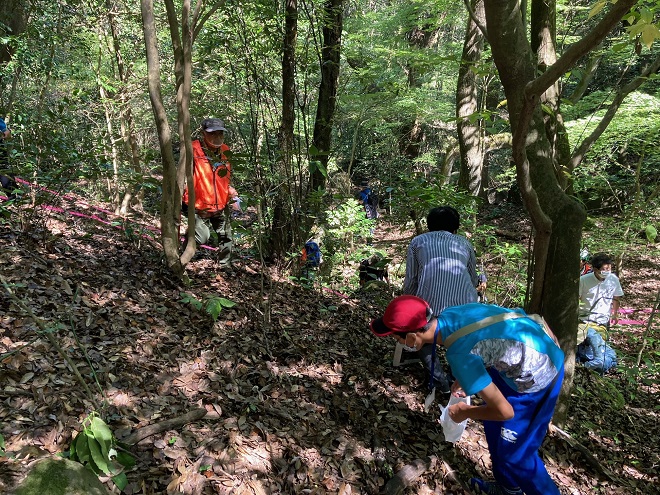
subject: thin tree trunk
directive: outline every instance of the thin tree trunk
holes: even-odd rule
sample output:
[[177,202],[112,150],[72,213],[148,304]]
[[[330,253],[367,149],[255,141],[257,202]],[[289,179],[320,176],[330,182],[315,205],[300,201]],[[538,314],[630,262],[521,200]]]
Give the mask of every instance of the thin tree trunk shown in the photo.
[[190,24],[190,0],[184,0],[182,4],[181,17],[181,33],[179,33],[179,25],[173,0],[165,0],[168,24],[174,52],[177,108],[179,138],[181,142],[179,162],[176,168],[176,182],[177,186],[174,190],[172,200],[175,204],[174,208],[176,215],[172,228],[178,232],[181,200],[187,182],[189,191],[188,226],[186,233],[187,240],[186,247],[181,256],[181,262],[184,267],[191,258],[196,250],[195,237],[195,213],[194,209],[195,199],[193,183],[192,161],[193,157],[191,136],[189,107],[192,75],[192,37],[193,29]]
[[636,0],[619,0],[595,27],[581,40],[569,47],[560,58],[541,75],[536,77],[537,61],[526,38],[521,16],[518,0],[487,0],[486,5],[486,16],[493,56],[506,94],[513,136],[513,155],[516,166],[518,182],[525,206],[535,227],[534,250],[534,281],[529,311],[542,313],[556,332],[566,356],[566,371],[561,400],[556,412],[556,418],[559,424],[566,419],[568,402],[573,377],[577,327],[577,276],[582,226],[586,215],[580,205],[562,191],[555,173],[552,144],[548,139],[539,102],[542,94],[585,54],[598,45],[628,11]]
[[[552,83],[541,96],[541,104],[552,112],[543,112],[547,136],[552,146],[553,154],[552,158],[556,165],[556,174],[560,185],[563,189],[567,189],[571,178],[566,172],[566,165],[570,156],[570,145],[560,109],[560,101],[561,93],[559,79]],[[541,73],[556,62],[557,58],[556,51],[556,0],[536,0],[532,2],[531,16],[532,50],[536,53],[538,70]]]
[[[110,0],[106,0],[106,4],[107,16],[112,38],[115,61],[117,67],[120,83],[121,83],[118,96],[120,108],[119,115],[120,130],[131,166],[135,175],[141,177],[142,175],[142,170],[135,132],[131,108],[128,99],[127,90],[129,79],[124,63],[121,48],[119,31],[113,6]],[[126,215],[132,197],[133,197],[134,186],[129,184],[120,203],[115,204],[116,208],[115,213],[122,215]]]
[[[141,0],[141,7],[148,73],[148,87],[158,135],[163,166],[163,191],[161,203],[161,223],[162,241],[166,264],[179,279],[184,279],[184,272],[178,253],[179,246],[178,233],[178,219],[180,211],[180,194],[176,178],[176,166],[172,148],[171,133],[166,111],[163,104],[160,80],[160,62],[158,52],[155,22],[153,11],[153,0]],[[179,198],[178,205],[174,200],[175,196]],[[192,204],[195,198],[191,198]]]
[[107,149],[110,148],[110,156],[106,157],[106,161],[111,161],[113,169],[113,175],[112,180],[108,180],[108,184],[109,188],[108,193],[112,200],[113,204],[117,205],[119,196],[118,190],[119,184],[119,162],[116,144],[113,136],[112,115],[111,109],[109,103],[109,97],[105,89],[101,74],[102,66],[102,57],[101,48],[103,45],[103,34],[101,26],[99,24],[97,34],[99,43],[99,47],[96,74],[98,88],[101,101],[103,106],[106,123],[106,133]]

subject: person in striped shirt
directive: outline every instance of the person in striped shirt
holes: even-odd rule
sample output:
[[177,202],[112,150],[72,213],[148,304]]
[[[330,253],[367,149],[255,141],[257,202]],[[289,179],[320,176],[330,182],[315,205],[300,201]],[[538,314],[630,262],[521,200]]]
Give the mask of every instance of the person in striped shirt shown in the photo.
[[[445,308],[478,301],[478,294],[476,288],[479,284],[475,250],[469,240],[462,236],[456,234],[460,225],[460,214],[451,206],[442,206],[430,210],[427,216],[428,232],[415,237],[408,246],[403,294],[416,296],[427,301],[435,316],[439,315]],[[417,355],[429,373],[430,388],[437,387],[445,396],[449,394],[449,380],[438,357],[433,351],[433,346],[427,343],[417,351]]]

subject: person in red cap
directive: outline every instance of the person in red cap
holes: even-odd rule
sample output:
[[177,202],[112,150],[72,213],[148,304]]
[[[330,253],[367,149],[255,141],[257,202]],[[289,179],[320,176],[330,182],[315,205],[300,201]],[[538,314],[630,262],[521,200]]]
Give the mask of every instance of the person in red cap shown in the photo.
[[[224,142],[226,128],[223,121],[217,118],[207,118],[201,122],[202,140],[192,140],[193,156],[193,182],[195,194],[195,239],[198,244],[204,244],[208,242],[211,236],[211,228],[217,234],[218,242],[218,263],[224,267],[231,268],[231,256],[233,245],[231,226],[231,214],[230,202],[237,192],[230,186],[231,166],[227,156],[230,149]],[[187,210],[189,199],[187,188],[183,196],[183,210]]]
[[434,316],[426,301],[415,296],[406,295],[395,298],[387,307],[382,317],[371,321],[370,330],[377,336],[391,336],[406,347],[417,349],[426,344],[443,345],[446,349],[446,358],[456,379],[451,388],[454,395],[478,395],[484,400],[483,404],[458,403],[449,407],[448,412],[451,419],[457,423],[470,419],[482,421],[491,458],[494,483],[472,477],[470,484],[473,492],[494,495],[559,495],[559,490],[547,472],[538,452],[552,417],[563,379],[564,369],[564,355],[552,333],[544,322],[529,316],[522,309],[513,310],[491,305],[472,303],[447,308],[439,316]]

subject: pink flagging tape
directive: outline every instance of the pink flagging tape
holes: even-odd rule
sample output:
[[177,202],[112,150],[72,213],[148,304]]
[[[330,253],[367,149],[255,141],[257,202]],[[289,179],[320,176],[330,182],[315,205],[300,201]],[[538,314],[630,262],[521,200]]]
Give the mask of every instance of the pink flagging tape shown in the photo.
[[619,313],[622,314],[631,314],[636,312],[647,313],[651,313],[653,310],[653,308],[644,308],[640,309],[625,307],[621,308],[619,308]]
[[[110,211],[90,204],[70,195],[62,194],[39,185],[31,183],[17,177],[16,181],[28,186],[33,187],[63,198],[85,207],[99,211],[107,215],[118,218],[125,219],[125,218]],[[90,219],[112,226],[112,223],[105,220],[96,215],[88,215],[78,212],[67,210],[53,206],[42,205],[44,208],[61,213],[67,213],[73,216],[81,217]],[[142,226],[156,233],[161,233],[159,228],[146,224],[129,220],[130,223]],[[198,247],[217,252],[218,248],[207,245],[199,245]],[[141,237],[153,240],[152,236],[143,235]],[[121,225],[114,225],[116,228],[121,229]]]
[[619,319],[617,323],[617,324],[622,325],[646,325],[646,322],[641,320],[623,319]]
[[[31,183],[20,178],[16,177],[15,180],[20,183],[49,193],[55,196],[63,198],[72,202],[80,206],[96,210],[110,216],[124,220],[126,220],[126,218],[113,212],[91,204],[85,201],[68,194],[63,194],[40,185]],[[151,225],[139,222],[133,220],[129,220],[130,222],[156,232],[160,232],[160,229]]]

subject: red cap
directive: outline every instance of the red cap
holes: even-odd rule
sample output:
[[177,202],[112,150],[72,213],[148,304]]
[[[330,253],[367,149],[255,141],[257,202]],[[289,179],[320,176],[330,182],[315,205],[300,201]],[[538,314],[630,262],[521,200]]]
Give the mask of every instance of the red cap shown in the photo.
[[393,299],[388,305],[382,318],[375,319],[371,322],[370,329],[377,336],[381,337],[390,335],[394,333],[407,333],[421,330],[428,322],[431,318],[432,312],[427,302],[418,297],[410,295],[404,295]]

